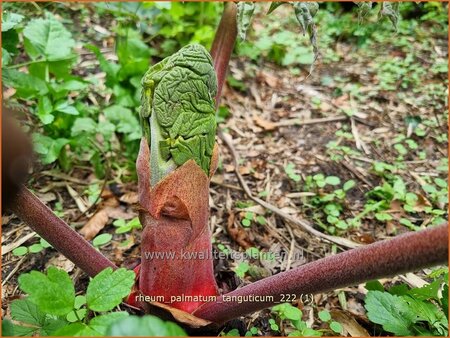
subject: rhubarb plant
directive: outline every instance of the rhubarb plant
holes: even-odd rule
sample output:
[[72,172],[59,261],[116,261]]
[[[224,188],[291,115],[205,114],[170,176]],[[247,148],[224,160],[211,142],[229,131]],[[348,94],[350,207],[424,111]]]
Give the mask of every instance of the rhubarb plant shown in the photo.
[[[204,47],[195,44],[187,46],[149,69],[142,79],[142,103],[140,115],[144,136],[141,141],[140,153],[137,162],[137,170],[139,181],[140,218],[143,229],[141,248],[142,254],[142,264],[137,269],[139,276],[138,291],[147,296],[162,297],[162,302],[168,302],[175,296],[214,296],[218,293],[213,271],[210,235],[208,225],[208,198],[209,178],[214,172],[217,161],[217,150],[215,146],[215,97],[217,93],[217,81],[211,57]],[[171,306],[190,313],[204,302],[198,300],[169,302]],[[191,256],[203,254],[208,258]],[[136,304],[131,296],[130,303]]]

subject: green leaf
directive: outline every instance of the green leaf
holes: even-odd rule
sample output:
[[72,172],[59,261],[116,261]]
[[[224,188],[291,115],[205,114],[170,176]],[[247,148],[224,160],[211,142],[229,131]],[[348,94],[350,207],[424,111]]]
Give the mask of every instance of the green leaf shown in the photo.
[[288,2],[280,1],[274,1],[273,3],[272,1],[269,9],[267,13],[268,14],[270,14],[276,9],[280,6],[284,4],[288,4]]
[[86,296],[82,295],[79,295],[75,297],[74,307],[75,309],[79,309],[82,305],[86,304]]
[[107,331],[107,336],[188,336],[181,327],[174,323],[169,322],[165,322],[157,317],[148,315],[142,317],[132,316],[119,320],[112,324]]
[[24,246],[20,246],[16,248],[12,251],[12,254],[15,256],[22,256],[28,253],[28,248]]
[[97,124],[92,118],[86,117],[82,117],[84,118],[77,118],[74,123],[71,130],[71,135],[74,136],[78,136],[78,135],[86,133],[91,134],[95,133],[97,130]]
[[75,310],[68,313],[66,317],[66,320],[72,323],[75,322],[80,321],[84,319],[87,313],[87,310],[85,309],[81,309],[79,310]]
[[284,310],[284,314],[286,317],[286,318],[294,321],[295,320],[300,320],[302,316],[302,314],[301,310],[296,307],[292,306],[293,305],[288,304]]
[[27,98],[38,95],[44,95],[48,93],[48,89],[46,83],[42,80],[38,78],[28,74],[18,71],[14,69],[2,69],[2,79],[5,86],[16,89],[16,96],[23,98]]
[[[11,315],[12,319],[20,323],[14,325],[14,335],[29,336],[36,334],[45,336],[53,333],[53,332],[67,324],[67,322],[57,317],[47,315],[43,312],[32,302],[28,298],[24,299],[16,300],[11,303]],[[4,332],[2,332],[2,336],[5,336]]]
[[402,336],[414,335],[414,332],[410,328],[414,321],[416,315],[410,308],[405,300],[401,297],[390,294],[386,292],[374,291],[369,291],[365,300],[365,306],[369,320],[375,323],[382,325],[386,331]]
[[96,247],[98,247],[106,244],[110,242],[112,238],[112,235],[108,233],[104,234],[99,235],[93,239],[93,245]]
[[251,23],[251,21],[255,8],[255,2],[239,1],[237,4],[237,19],[238,33],[241,39],[245,41],[247,31]]
[[75,42],[72,38],[71,34],[54,16],[47,13],[45,20],[41,18],[31,20],[25,28],[23,32],[24,36],[33,47],[37,51],[49,61],[54,61],[72,58],[72,50],[75,45]]
[[356,184],[357,183],[353,180],[348,180],[350,181],[345,182],[343,186],[343,190],[346,191],[348,191],[353,188]]
[[65,315],[71,311],[74,307],[75,293],[74,287],[72,281],[67,273],[54,267],[50,267],[47,272],[47,275],[37,271],[33,271],[19,276],[19,285],[22,291],[29,294],[29,299],[39,307],[43,311],[46,313],[56,315]]
[[44,249],[41,244],[38,243],[36,244],[31,245],[28,249],[30,253],[37,253],[43,250]]
[[41,155],[41,160],[42,164],[49,164],[54,162],[58,157],[62,149],[65,145],[69,143],[69,140],[64,138],[53,139],[50,137],[35,133],[33,135],[33,143],[34,149],[37,153]]
[[339,177],[333,176],[329,176],[325,178],[325,183],[331,185],[338,185],[340,184],[340,180]]
[[112,268],[107,268],[94,277],[89,284],[86,295],[87,303],[89,309],[100,312],[109,311],[121,303],[123,298],[129,294],[134,283],[135,275],[133,271],[122,268],[113,271]]
[[103,315],[97,316],[90,321],[89,323],[89,327],[99,335],[104,336],[106,335],[109,327],[116,322],[120,320],[129,316],[128,312],[115,312]]
[[4,67],[8,65],[9,65],[12,60],[12,56],[11,55],[6,49],[2,47],[2,66]]
[[2,15],[2,32],[5,32],[16,27],[17,25],[21,23],[24,18],[24,16],[22,15],[5,11]]
[[330,324],[330,329],[336,333],[342,333],[343,329],[342,325],[339,322],[333,321]]
[[63,101],[58,103],[57,103],[54,108],[57,111],[70,115],[79,115],[79,114],[78,110],[67,101]]
[[67,325],[53,333],[54,336],[99,336],[99,334],[97,333],[86,324],[79,322],[75,322],[77,323],[72,323],[68,325]]
[[8,336],[14,336],[14,326],[12,322],[8,319],[4,318],[2,320],[2,327],[1,332],[3,337]]
[[382,284],[377,280],[374,280],[366,282],[365,287],[367,290],[372,291],[379,291],[384,292],[385,290]]
[[52,102],[48,96],[42,96],[39,98],[38,105],[38,109],[37,114],[41,122],[45,125],[52,123],[55,119],[53,115],[51,114],[53,110]]
[[85,47],[93,52],[96,56],[99,61],[100,65],[100,67],[106,74],[106,85],[111,88],[118,82],[117,76],[118,72],[121,68],[120,65],[114,63],[108,62],[104,56],[101,52],[99,48],[94,45],[87,44],[89,45],[85,45]]
[[331,316],[329,312],[330,311],[323,310],[318,313],[319,318],[324,322],[327,322],[331,320]]

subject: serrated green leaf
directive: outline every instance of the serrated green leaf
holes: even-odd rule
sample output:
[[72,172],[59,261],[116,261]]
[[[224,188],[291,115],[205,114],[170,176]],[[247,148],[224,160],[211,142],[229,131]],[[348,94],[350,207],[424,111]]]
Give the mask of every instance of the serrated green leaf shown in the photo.
[[24,16],[20,14],[8,12],[6,10],[2,15],[2,32],[5,32],[14,28],[19,24],[21,23],[24,18]]
[[367,317],[373,322],[382,325],[386,331],[402,336],[414,335],[414,332],[410,328],[414,321],[416,315],[410,308],[405,300],[401,297],[390,294],[386,292],[374,291],[369,291],[365,300],[365,307],[367,311]]
[[142,317],[130,316],[120,320],[110,326],[107,332],[107,336],[185,336],[187,335],[181,327],[174,323],[170,322],[166,322],[154,316],[147,315]]
[[37,51],[49,61],[57,61],[72,58],[72,50],[75,45],[75,41],[73,39],[71,34],[53,15],[47,14],[46,19],[40,18],[31,20],[26,26],[23,32],[24,36],[34,48]]
[[87,304],[88,308],[94,311],[102,312],[110,310],[121,303],[123,298],[129,294],[134,283],[135,273],[132,271],[121,268],[114,271],[110,268],[107,268],[94,277],[89,284],[86,294]]
[[237,23],[238,33],[241,39],[245,41],[247,31],[251,23],[252,18],[255,8],[255,3],[253,2],[241,1],[237,3]]
[[22,291],[29,294],[29,300],[36,304],[40,309],[46,313],[60,316],[68,313],[74,308],[75,292],[72,281],[66,271],[51,267],[47,270],[47,275],[37,271],[33,271],[19,276],[19,285]]
[[17,322],[14,326],[14,335],[29,336],[36,334],[45,336],[50,334],[67,324],[67,322],[57,317],[47,315],[38,308],[37,305],[32,302],[28,298],[24,299],[16,300],[11,303],[11,318]]

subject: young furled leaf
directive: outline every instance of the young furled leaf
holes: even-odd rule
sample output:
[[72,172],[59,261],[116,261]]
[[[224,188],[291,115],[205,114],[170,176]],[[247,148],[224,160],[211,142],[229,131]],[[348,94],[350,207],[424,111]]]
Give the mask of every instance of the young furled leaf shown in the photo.
[[245,41],[246,35],[246,33],[251,23],[252,18],[255,8],[255,4],[256,3],[252,2],[241,1],[237,3],[237,17],[238,33],[241,39]]
[[386,16],[391,22],[396,30],[397,30],[397,25],[400,18],[399,6],[399,2],[383,2],[382,4],[382,8],[380,12],[381,17],[382,16]]
[[208,176],[215,142],[216,123],[215,118],[215,104],[214,99],[217,92],[217,80],[210,55],[204,47],[198,44],[192,44],[182,48],[176,53],[156,64],[147,71],[142,80],[142,92],[140,117],[144,134],[150,145],[151,186],[155,186],[161,179],[192,158]]
[[360,22],[366,17],[372,8],[372,2],[354,2],[357,6],[358,7],[357,11],[358,15],[358,18]]
[[301,26],[305,35],[306,31],[309,35],[311,44],[312,44],[315,56],[317,57],[318,53],[317,40],[316,41],[317,31],[313,19],[319,8],[319,4],[316,2],[293,2],[294,11],[297,19]]

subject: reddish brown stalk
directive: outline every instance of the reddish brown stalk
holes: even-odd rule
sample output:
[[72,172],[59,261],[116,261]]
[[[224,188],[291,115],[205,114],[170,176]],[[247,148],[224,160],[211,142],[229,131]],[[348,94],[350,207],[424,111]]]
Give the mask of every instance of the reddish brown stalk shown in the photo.
[[[137,288],[144,296],[151,296],[153,300],[190,313],[200,306],[204,302],[199,300],[189,301],[182,299],[183,296],[218,296],[218,291],[214,276],[210,231],[208,226],[209,210],[209,178],[193,160],[188,161],[161,180],[156,186],[150,187],[150,150],[146,139],[142,138],[137,163],[139,198],[141,209],[139,214],[143,229],[141,244],[141,263]],[[211,162],[211,177],[217,165],[218,150],[216,145]],[[128,301],[132,305],[139,306],[142,299],[136,291]]]
[[226,2],[219,26],[218,26],[211,50],[211,55],[213,59],[218,81],[218,89],[216,97],[216,107],[218,107],[221,95],[222,89],[225,79],[229,63],[234,47],[237,35],[237,23],[236,19],[237,13],[237,8],[235,2]]
[[[219,297],[217,301],[212,303],[207,303],[194,312],[195,316],[220,324],[232,319],[275,305],[281,301],[281,295],[294,294],[298,295],[324,292],[374,279],[393,276],[410,271],[446,263],[448,259],[448,224],[428,229],[423,231],[410,233],[331,256],[304,265],[296,269],[269,277],[229,293],[225,297],[238,296],[242,297],[257,296],[262,297],[257,301],[245,300],[241,304]],[[263,299],[268,296],[273,296],[272,300]]]
[[16,198],[11,204],[9,209],[13,212],[24,222],[53,246],[57,250],[92,277],[107,267],[118,268],[97,250],[66,223],[58,217],[33,194],[25,187],[22,187]]

